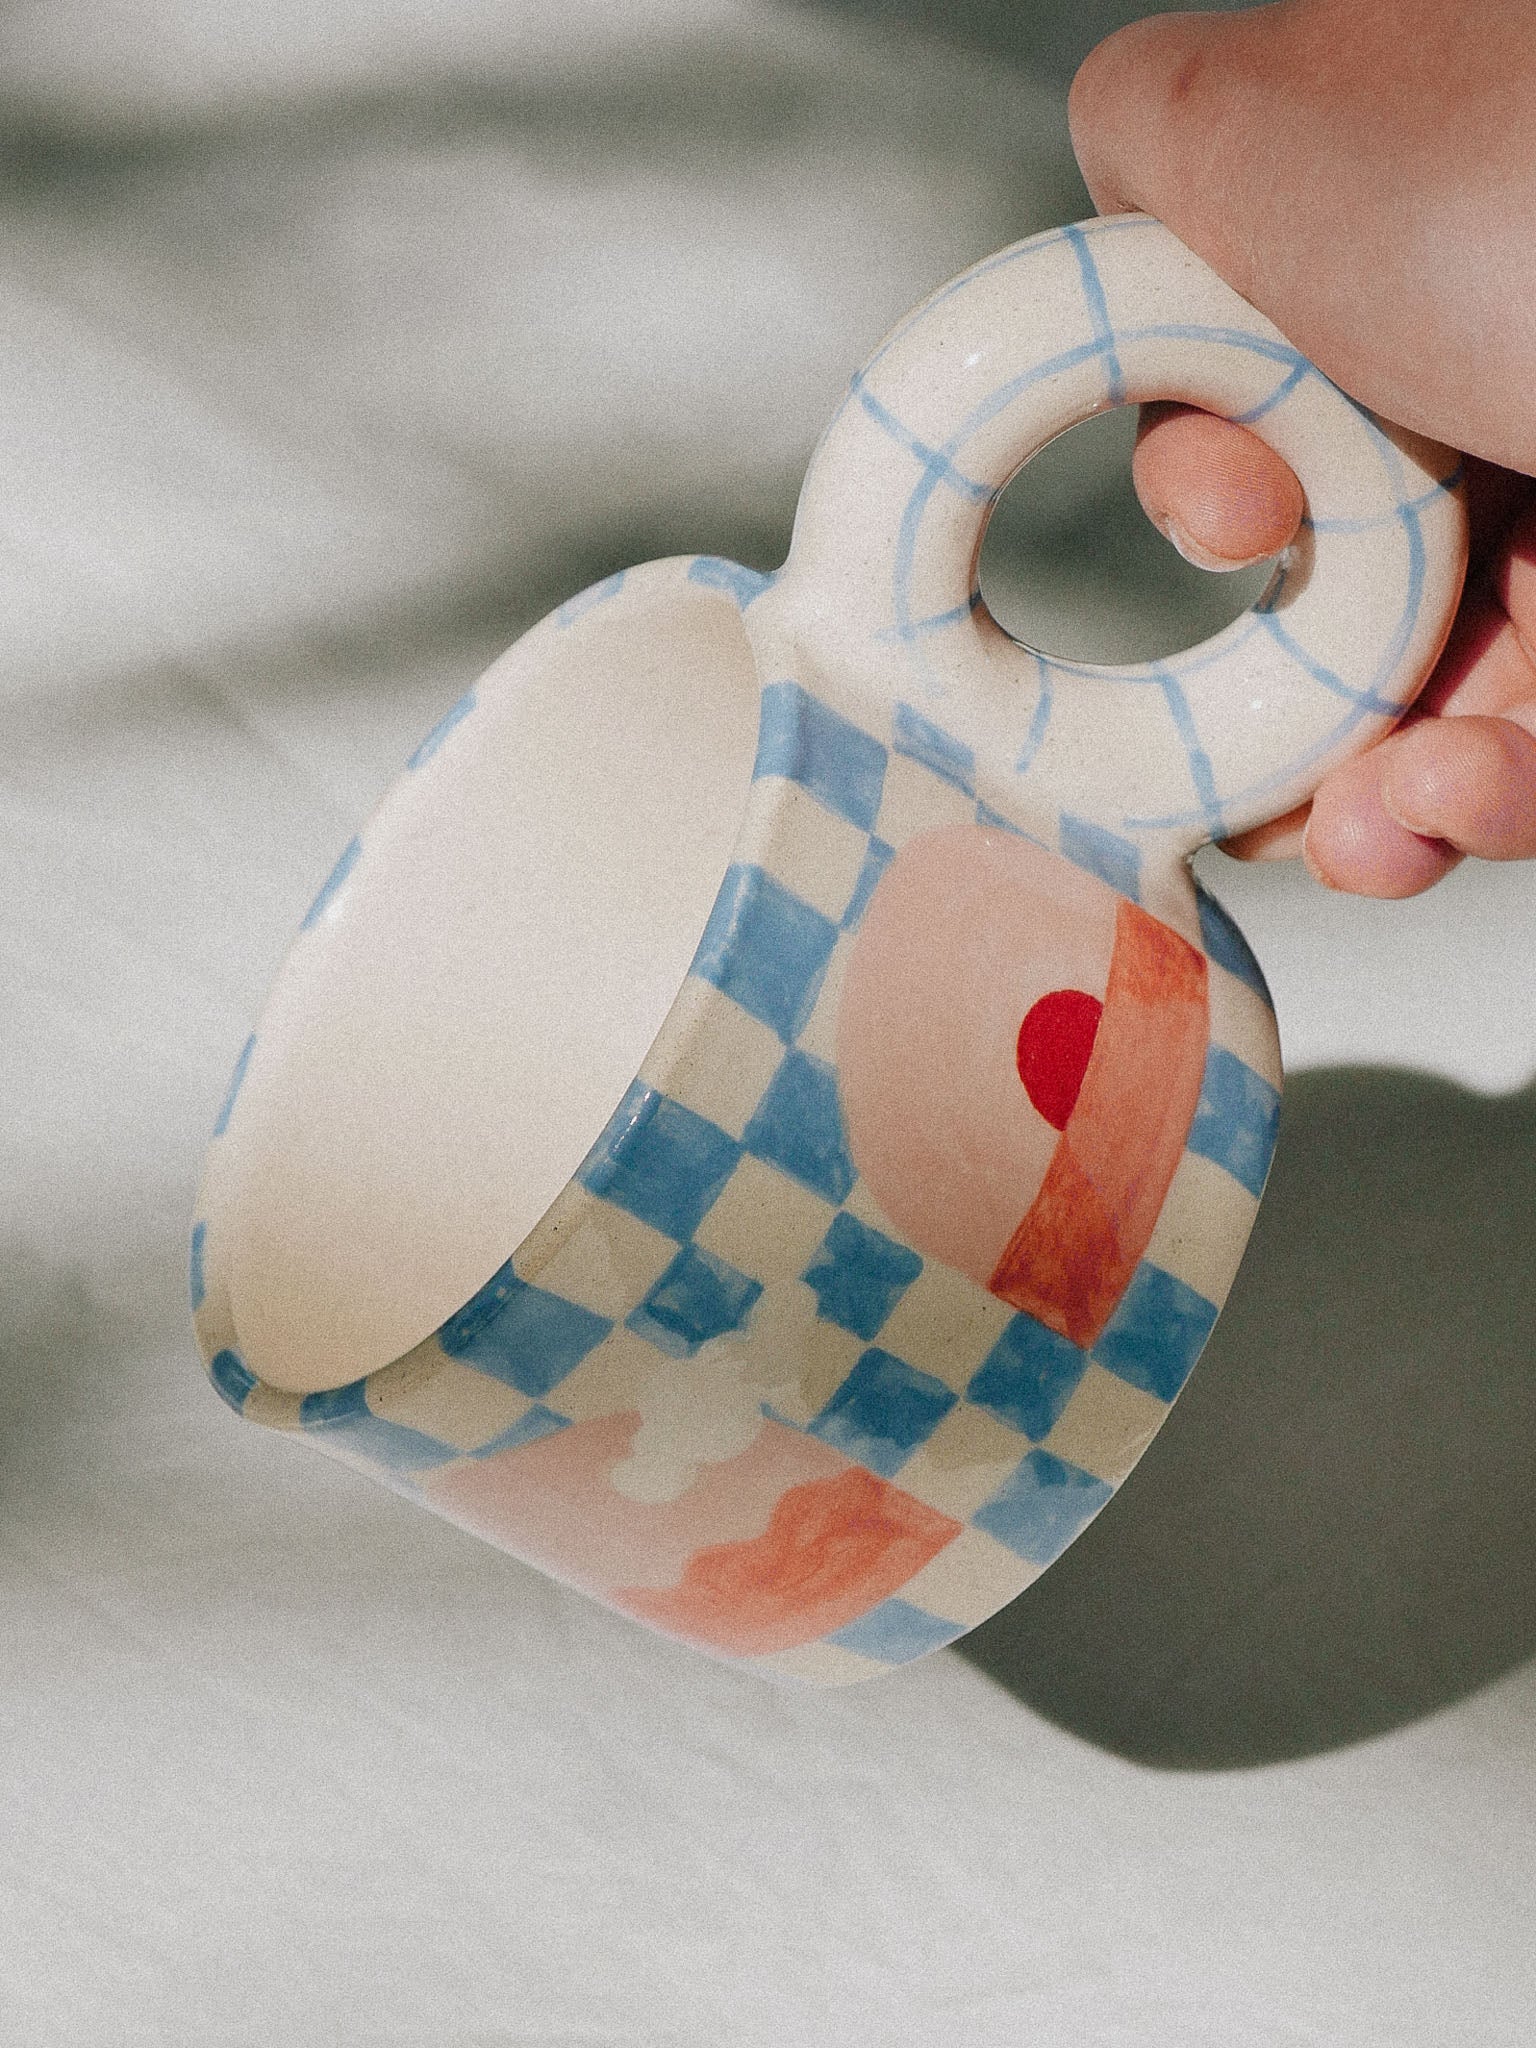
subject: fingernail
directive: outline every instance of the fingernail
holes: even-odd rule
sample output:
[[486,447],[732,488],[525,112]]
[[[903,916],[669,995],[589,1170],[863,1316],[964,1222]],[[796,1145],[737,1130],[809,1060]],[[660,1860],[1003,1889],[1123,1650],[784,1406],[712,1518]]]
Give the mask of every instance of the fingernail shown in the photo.
[[1197,541],[1172,519],[1158,522],[1159,528],[1184,560],[1207,572],[1226,573],[1245,568],[1264,557],[1252,556],[1238,559],[1217,555]]

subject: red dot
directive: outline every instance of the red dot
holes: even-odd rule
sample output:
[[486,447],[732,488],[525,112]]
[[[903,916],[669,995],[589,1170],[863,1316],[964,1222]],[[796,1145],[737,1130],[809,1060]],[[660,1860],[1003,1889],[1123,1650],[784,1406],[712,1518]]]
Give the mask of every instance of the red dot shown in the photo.
[[1078,989],[1058,989],[1040,998],[1026,1014],[1018,1035],[1016,1057],[1019,1076],[1037,1112],[1056,1129],[1063,1130],[1076,1103],[1095,1042],[1103,1008],[1101,999]]

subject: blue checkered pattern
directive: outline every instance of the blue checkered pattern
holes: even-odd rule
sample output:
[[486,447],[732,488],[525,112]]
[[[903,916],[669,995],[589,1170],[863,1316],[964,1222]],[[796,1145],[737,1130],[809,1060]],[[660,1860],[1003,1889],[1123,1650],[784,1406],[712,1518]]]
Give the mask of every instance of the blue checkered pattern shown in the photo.
[[562,1380],[612,1328],[612,1321],[516,1277],[509,1261],[438,1333],[439,1344],[448,1357],[462,1359],[533,1399],[540,1399]]
[[[714,557],[611,576],[559,609],[547,630],[566,632],[646,578],[672,576],[740,606],[763,678],[754,806],[697,952],[682,1006],[716,1052],[692,1063],[667,1032],[580,1168],[569,1222],[599,1211],[615,1249],[600,1275],[562,1257],[545,1227],[415,1354],[351,1386],[300,1398],[261,1387],[237,1351],[216,1240],[197,1223],[188,1280],[215,1387],[236,1409],[297,1430],[406,1487],[454,1459],[484,1457],[568,1426],[590,1360],[652,1352],[661,1375],[715,1343],[750,1338],[766,1294],[792,1286],[815,1320],[813,1391],[786,1420],[964,1524],[960,1536],[903,1588],[817,1647],[859,1669],[919,1657],[981,1617],[966,1574],[980,1574],[993,1607],[1057,1555],[1103,1504],[1189,1373],[1208,1335],[1276,1142],[1278,1072],[1262,974],[1221,906],[1197,892],[1199,929],[1210,965],[1212,1037],[1198,1106],[1160,1227],[1097,1342],[1081,1348],[890,1236],[860,1187],[843,1126],[834,1064],[836,993],[849,948],[885,868],[914,832],[964,820],[1021,833],[1173,922],[1170,855],[1227,829],[1232,810],[1336,752],[1363,720],[1387,718],[1425,598],[1427,521],[1452,477],[1416,494],[1401,454],[1368,416],[1349,412],[1348,432],[1370,436],[1392,503],[1364,517],[1312,518],[1315,533],[1384,530],[1402,544],[1403,602],[1372,678],[1343,678],[1294,637],[1306,590],[1288,566],[1240,625],[1179,659],[1106,672],[1020,650],[1019,724],[1005,751],[945,675],[946,649],[976,644],[978,593],[958,602],[923,571],[934,510],[959,505],[979,524],[999,485],[976,472],[985,438],[1020,395],[1062,375],[1103,378],[1091,402],[1134,395],[1136,352],[1147,341],[1235,350],[1263,387],[1246,419],[1324,390],[1311,366],[1274,336],[1159,320],[1133,327],[1117,317],[1106,252],[1119,236],[1163,233],[1152,224],[1113,219],[1035,239],[958,279],[897,332],[856,379],[816,461],[883,450],[888,491],[868,544],[887,562],[844,655],[869,667],[862,694],[809,671],[804,647],[778,620],[775,579]],[[920,432],[899,412],[923,401],[921,381],[883,380],[885,357],[956,295],[1038,257],[1075,275],[1078,331],[936,431]],[[1103,701],[1132,691],[1173,767],[1180,807],[1140,816],[1049,779],[1085,676]],[[1236,789],[1204,719],[1214,665],[1278,650],[1321,735],[1268,779]],[[472,691],[425,738],[408,767],[426,771],[476,709]],[[352,842],[304,922],[315,932],[367,845]],[[225,1131],[255,1042],[243,1049],[214,1133]],[[1206,1250],[1200,1218],[1223,1219]]]
[[[879,1338],[926,1267],[922,1257],[848,1208],[857,1187],[830,1061],[800,1044],[837,945],[854,932],[895,849],[878,828],[891,760],[907,762],[982,824],[1020,829],[976,797],[972,753],[929,714],[897,703],[883,737],[858,725],[794,681],[781,677],[764,688],[755,778],[789,782],[863,840],[849,895],[835,916],[801,898],[764,862],[736,861],[726,875],[691,970],[694,979],[770,1032],[781,1048],[770,1077],[740,1121],[741,1136],[641,1079],[632,1084],[578,1172],[581,1187],[677,1245],[672,1259],[622,1316],[623,1329],[673,1360],[747,1327],[766,1280],[694,1241],[746,1158],[774,1168],[782,1201],[808,1200],[826,1219],[819,1243],[800,1274],[821,1321],[858,1342],[849,1371],[802,1428],[896,1485],[947,1419],[974,1408],[1014,1434],[1018,1458],[969,1521],[1029,1568],[1049,1563],[1111,1494],[1111,1484],[1045,1448],[1091,1364],[1164,1403],[1181,1388],[1216,1318],[1216,1304],[1146,1259],[1098,1342],[1086,1351],[1027,1315],[1014,1312],[960,1392]],[[377,1412],[373,1379],[302,1399],[295,1418],[300,1429],[403,1485],[460,1456],[484,1457],[567,1426],[559,1386],[617,1327],[616,1320],[517,1275],[510,1260],[435,1336],[442,1353],[524,1396],[524,1411],[484,1441],[465,1447]],[[1261,1183],[1275,1134],[1277,1091],[1228,1049],[1213,1045],[1190,1146],[1251,1192]],[[895,1597],[827,1640],[866,1661],[899,1664],[953,1639],[965,1625]],[[1058,851],[1131,897],[1139,892],[1139,849],[1088,820],[1063,817]],[[1212,959],[1252,990],[1263,983],[1240,935],[1213,898],[1201,898],[1201,926]],[[231,1348],[212,1361],[214,1384],[239,1409],[257,1383]],[[202,1287],[202,1226],[193,1248],[194,1292]],[[722,565],[710,565],[700,580],[730,590]]]

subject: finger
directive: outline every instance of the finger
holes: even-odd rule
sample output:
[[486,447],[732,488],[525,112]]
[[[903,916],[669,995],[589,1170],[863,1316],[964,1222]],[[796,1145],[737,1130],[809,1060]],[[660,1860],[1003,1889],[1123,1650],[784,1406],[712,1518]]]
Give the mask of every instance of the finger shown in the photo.
[[1524,499],[1510,525],[1492,580],[1493,592],[1516,631],[1530,658],[1536,663],[1536,606],[1536,489],[1523,477]]
[[1310,804],[1304,804],[1280,817],[1220,843],[1220,850],[1233,858],[1248,861],[1281,861],[1299,857],[1302,853],[1305,828],[1310,814]]
[[1462,857],[1455,847],[1435,838],[1414,832],[1390,814],[1383,801],[1381,782],[1384,757],[1394,738],[1344,764],[1325,780],[1315,795],[1303,840],[1302,852],[1312,875],[1328,889],[1395,900],[1420,894],[1448,873]]
[[1411,834],[1444,842],[1463,853],[1487,860],[1503,861],[1536,857],[1536,737],[1506,717],[1467,715],[1415,721],[1378,748],[1380,797],[1388,817]]
[[1304,499],[1300,484],[1287,464],[1256,435],[1212,414],[1185,405],[1159,404],[1144,407],[1132,464],[1137,493],[1151,521],[1187,559],[1208,570],[1232,570],[1276,554],[1293,539],[1304,512]]
[[1536,665],[1525,637],[1493,594],[1485,591],[1467,601],[1415,709],[1420,716],[1505,716],[1536,729]]
[[[1500,548],[1468,591],[1451,635],[1417,706],[1420,713],[1508,717],[1536,734],[1536,510],[1529,481],[1521,477],[1525,505],[1510,519],[1511,494],[1503,492],[1506,527]],[[1485,496],[1483,518],[1490,517]],[[1474,512],[1479,497],[1474,489]]]
[[1531,504],[1533,489],[1531,479],[1525,475],[1470,456],[1466,458],[1466,496],[1469,524],[1468,584],[1486,572],[1509,541],[1511,531]]
[[1528,110],[1536,66],[1529,0],[1479,8],[1476,36],[1467,34],[1465,10],[1426,0],[1362,6],[1355,0],[1284,0],[1260,7],[1157,14],[1118,29],[1091,52],[1073,80],[1068,107],[1074,150],[1099,211],[1143,210],[1159,218],[1346,391],[1384,417],[1511,468],[1536,474],[1536,410],[1529,373],[1530,329],[1525,299],[1508,281],[1527,276],[1536,161],[1528,143]]

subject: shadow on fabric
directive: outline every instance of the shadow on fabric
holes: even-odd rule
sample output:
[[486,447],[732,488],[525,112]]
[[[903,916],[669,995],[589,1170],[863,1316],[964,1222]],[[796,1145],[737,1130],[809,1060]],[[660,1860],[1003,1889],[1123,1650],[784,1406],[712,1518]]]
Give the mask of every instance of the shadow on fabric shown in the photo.
[[1450,1704],[1536,1653],[1536,1088],[1488,1099],[1423,1075],[1377,1068],[1305,1072],[1289,1082],[1274,1172],[1235,1291],[1175,1414],[1107,1510],[1039,1583],[957,1646],[979,1669],[1056,1723],[1130,1760],[1168,1768],[1233,1768],[1301,1757],[1387,1731]]

